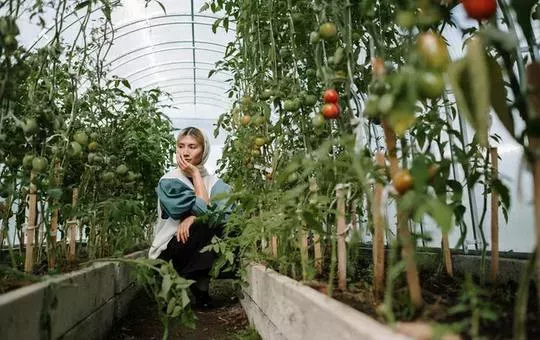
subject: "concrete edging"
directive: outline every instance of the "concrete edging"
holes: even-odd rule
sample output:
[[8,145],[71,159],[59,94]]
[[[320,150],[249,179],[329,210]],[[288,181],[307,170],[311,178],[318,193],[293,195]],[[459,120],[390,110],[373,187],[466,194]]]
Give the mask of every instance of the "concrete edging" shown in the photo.
[[[86,268],[53,278],[0,295],[0,333],[3,340],[22,339],[98,339],[106,337],[115,319],[121,318],[127,310],[127,305],[139,289],[135,284],[135,279],[130,275],[131,269],[128,264],[114,261],[96,263]],[[137,258],[146,256],[146,250],[127,255],[128,258]]]
[[360,340],[358,339],[379,340],[387,339],[404,340],[408,338],[395,332],[390,328],[376,321],[370,317],[348,306],[294,280],[278,273],[261,265],[251,265],[248,269],[248,280],[249,286],[244,289],[244,295],[241,302],[251,323],[257,330],[263,339],[279,340],[283,339],[298,340],[308,339],[313,340],[321,339]]

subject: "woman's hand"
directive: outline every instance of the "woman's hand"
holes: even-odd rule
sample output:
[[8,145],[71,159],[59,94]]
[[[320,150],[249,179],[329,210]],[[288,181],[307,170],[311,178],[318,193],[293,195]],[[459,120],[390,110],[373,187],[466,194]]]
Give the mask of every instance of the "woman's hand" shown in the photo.
[[189,230],[191,226],[195,220],[195,216],[190,216],[186,218],[179,224],[179,225],[177,229],[176,236],[178,242],[186,243],[189,237]]
[[182,155],[177,152],[176,155],[176,159],[178,167],[189,177],[194,177],[198,174],[200,174],[199,169],[195,166],[185,160],[182,156]]

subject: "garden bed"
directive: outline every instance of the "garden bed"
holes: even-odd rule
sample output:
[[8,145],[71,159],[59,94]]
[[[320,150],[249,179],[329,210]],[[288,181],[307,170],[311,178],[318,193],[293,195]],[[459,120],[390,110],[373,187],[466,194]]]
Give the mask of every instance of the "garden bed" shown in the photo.
[[282,275],[261,265],[253,265],[248,268],[248,278],[249,286],[245,289],[242,303],[250,321],[264,339],[384,339],[406,339],[406,337],[398,335],[388,327],[376,321],[370,317],[342,303],[316,291],[292,279]]
[[[132,299],[140,288],[135,285],[135,280],[130,274],[131,268],[126,263],[112,262],[100,262],[80,270],[56,277],[15,290],[0,296],[0,327],[3,339],[37,339],[41,338],[54,339],[61,338],[94,339],[104,337],[109,331],[114,321],[120,318],[125,314],[128,302]],[[140,251],[126,256],[130,258],[144,257],[145,251]]]

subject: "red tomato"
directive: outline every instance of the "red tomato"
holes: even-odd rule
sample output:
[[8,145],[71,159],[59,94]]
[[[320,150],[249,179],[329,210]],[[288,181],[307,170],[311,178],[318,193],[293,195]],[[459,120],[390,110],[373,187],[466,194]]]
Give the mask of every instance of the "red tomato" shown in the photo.
[[485,20],[491,18],[496,12],[497,8],[497,4],[496,0],[462,0],[463,5],[468,16],[479,21]]
[[340,112],[339,108],[336,104],[332,103],[327,103],[323,105],[322,112],[325,118],[330,119],[334,119],[338,117]]
[[328,89],[324,91],[323,95],[323,99],[325,103],[333,103],[333,104],[337,103],[337,102],[339,98],[337,91],[333,89]]

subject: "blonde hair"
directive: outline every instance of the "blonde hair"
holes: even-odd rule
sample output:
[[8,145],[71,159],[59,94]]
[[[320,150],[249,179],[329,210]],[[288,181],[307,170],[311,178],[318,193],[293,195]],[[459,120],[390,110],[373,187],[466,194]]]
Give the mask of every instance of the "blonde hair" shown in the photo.
[[207,151],[205,149],[205,138],[203,134],[198,128],[192,127],[187,127],[180,132],[177,138],[176,143],[177,147],[179,144],[181,139],[186,136],[190,136],[194,138],[201,146],[203,149],[203,151]]

